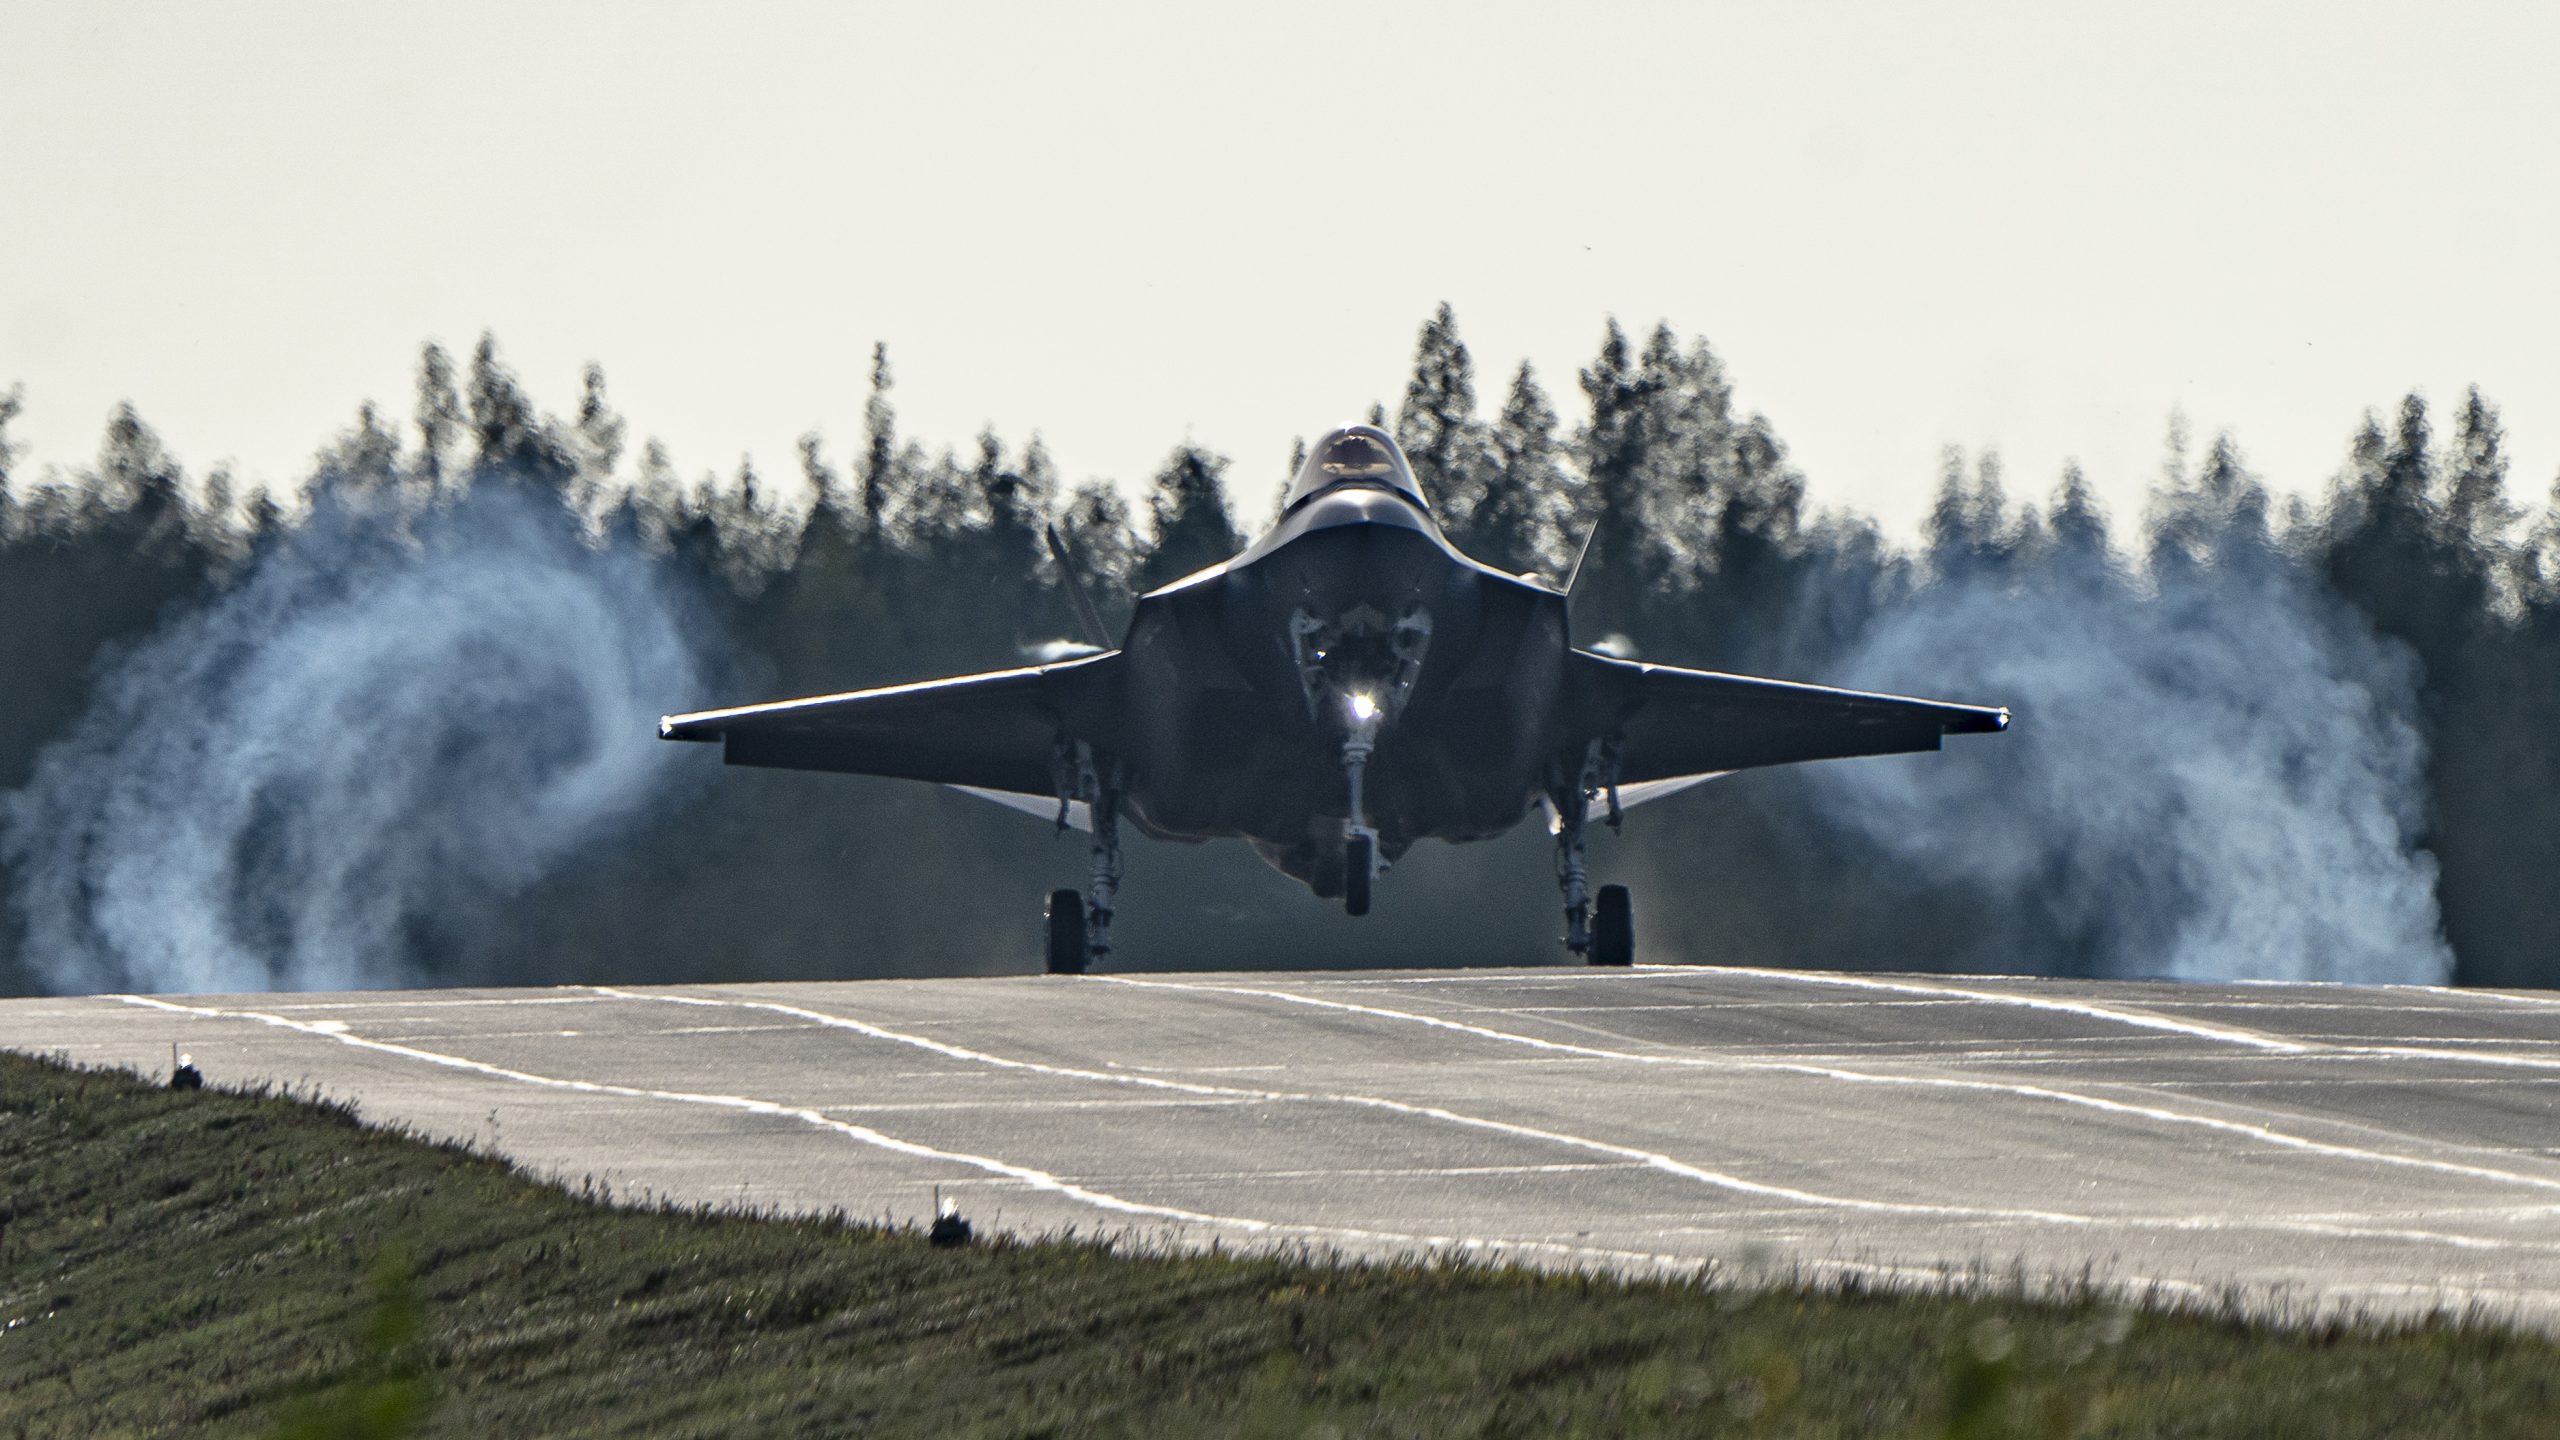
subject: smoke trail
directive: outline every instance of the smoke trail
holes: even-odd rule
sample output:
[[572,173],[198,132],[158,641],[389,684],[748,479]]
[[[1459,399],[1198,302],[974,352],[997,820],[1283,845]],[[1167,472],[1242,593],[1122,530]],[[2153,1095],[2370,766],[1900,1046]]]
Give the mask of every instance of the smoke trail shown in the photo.
[[2172,565],[2148,595],[2108,567],[2058,565],[2020,586],[1979,577],[1942,582],[1878,625],[1845,668],[1847,683],[2012,704],[2018,724],[2001,739],[1952,743],[1949,755],[1812,767],[1826,810],[1921,872],[1978,885],[1999,900],[2014,927],[1972,958],[1987,968],[2058,973],[2442,983],[2452,972],[2434,898],[2435,860],[2421,850],[2423,745],[2415,721],[2418,666],[2277,556],[2262,550],[2235,553],[2216,566]]
[[26,789],[0,799],[0,854],[18,877],[14,900],[34,969],[55,991],[301,989],[391,985],[429,973],[436,951],[577,850],[627,821],[659,794],[671,757],[652,732],[664,699],[699,691],[675,610],[642,560],[584,547],[568,515],[547,498],[487,486],[406,526],[331,501],[306,525],[266,549],[238,585],[109,663],[78,728],[44,752]]

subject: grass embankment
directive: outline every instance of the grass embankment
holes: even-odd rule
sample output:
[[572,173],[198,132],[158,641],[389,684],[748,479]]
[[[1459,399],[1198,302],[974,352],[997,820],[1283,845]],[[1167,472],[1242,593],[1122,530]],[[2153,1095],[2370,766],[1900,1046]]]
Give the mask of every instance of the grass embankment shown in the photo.
[[2299,1331],[2195,1315],[2125,1312],[2102,1303],[1649,1284],[1465,1268],[1325,1266],[1232,1257],[1127,1258],[1071,1242],[931,1249],[919,1235],[845,1223],[613,1209],[520,1177],[493,1160],[363,1127],[342,1110],[270,1096],[178,1092],[0,1053],[0,1435],[227,1434],[623,1435],[1530,1434],[2494,1436],[2548,1434],[2560,1423],[2560,1346],[2479,1323]]

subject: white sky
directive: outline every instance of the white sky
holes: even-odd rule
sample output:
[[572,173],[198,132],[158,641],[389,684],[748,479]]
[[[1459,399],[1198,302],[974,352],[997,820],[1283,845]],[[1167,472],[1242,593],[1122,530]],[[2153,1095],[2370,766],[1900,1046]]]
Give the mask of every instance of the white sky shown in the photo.
[[1810,477],[1815,497],[1910,529],[1927,504],[1941,445],[1998,446],[2014,487],[2041,494],[2075,454],[2124,519],[2158,464],[2167,413],[2183,406],[2200,439],[2225,426],[2278,485],[2316,485],[2335,469],[2360,414],[2417,387],[2446,408],[2475,380],[2506,411],[2521,496],[2539,499],[2560,459],[2560,7],[2529,4],[1474,4],[1222,6],[115,3],[0,0],[0,386],[23,381],[33,464],[85,462],[113,403],[129,397],[184,461],[284,480],[369,397],[405,416],[420,341],[465,352],[485,327],[546,407],[571,407],[580,365],[597,359],[636,434],[663,437],[683,468],[794,470],[793,440],[814,425],[839,457],[856,443],[869,344],[889,342],[906,432],[937,444],[1042,433],[1067,475],[1141,480],[1185,436],[1234,456],[1241,508],[1258,517],[1293,437],[1398,395],[1421,320],[1452,301],[1491,406],[1511,366],[1532,359],[1568,418],[1606,316],[1707,336]]

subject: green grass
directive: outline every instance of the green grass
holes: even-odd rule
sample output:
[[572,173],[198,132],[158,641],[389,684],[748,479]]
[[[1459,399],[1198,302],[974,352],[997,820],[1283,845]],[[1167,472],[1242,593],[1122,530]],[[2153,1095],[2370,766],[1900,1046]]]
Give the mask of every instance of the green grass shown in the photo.
[[2560,1433],[2560,1346],[2479,1320],[2299,1328],[2205,1314],[2123,1310],[2100,1298],[1881,1294],[1833,1285],[1756,1289],[1456,1267],[1340,1266],[1229,1256],[1126,1256],[1084,1243],[1002,1243],[935,1251],[915,1233],[849,1223],[617,1208],[524,1178],[491,1159],[362,1126],[344,1110],[271,1095],[173,1092],[0,1053],[0,1436],[217,1435],[1082,1435],[2013,1435],[2518,1436]]

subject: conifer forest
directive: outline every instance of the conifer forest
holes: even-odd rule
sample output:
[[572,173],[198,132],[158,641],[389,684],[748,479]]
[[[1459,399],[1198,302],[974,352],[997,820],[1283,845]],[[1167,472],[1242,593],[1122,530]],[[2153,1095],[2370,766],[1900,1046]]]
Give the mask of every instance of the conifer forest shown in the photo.
[[[1056,522],[1115,628],[1130,596],[1225,558],[1271,518],[1293,459],[1175,446],[1145,486],[1067,482],[1034,436],[912,437],[900,429],[891,356],[875,350],[869,394],[814,422],[789,473],[686,470],[617,410],[592,366],[570,414],[546,413],[487,337],[465,358],[426,345],[406,407],[362,406],[290,489],[184,471],[130,406],[111,416],[93,465],[36,470],[8,440],[21,393],[0,391],[0,993],[819,978],[1037,971],[1041,897],[1083,875],[1081,839],[982,800],[913,783],[742,769],[654,737],[658,714],[1033,663],[1081,638],[1042,535]],[[2015,727],[1929,755],[1746,772],[1637,810],[1592,853],[1596,877],[1633,886],[1640,960],[1795,968],[2560,985],[2560,495],[2509,469],[2490,398],[2405,396],[2341,417],[2333,475],[2259,476],[2237,435],[2189,436],[2168,416],[2161,473],[2141,515],[2104,514],[2081,474],[2004,475],[1995,455],[1947,454],[1916,543],[1825,505],[1771,421],[1738,408],[1724,360],[1702,339],[1609,326],[1579,375],[1478,374],[1446,306],[1424,324],[1408,388],[1380,406],[1453,542],[1492,566],[1562,578],[1589,537],[1573,638],[1649,660],[2013,707]],[[1548,839],[1533,818],[1498,842],[1416,848],[1355,922],[1234,845],[1130,844],[1115,965],[1161,969],[1561,963]]]

